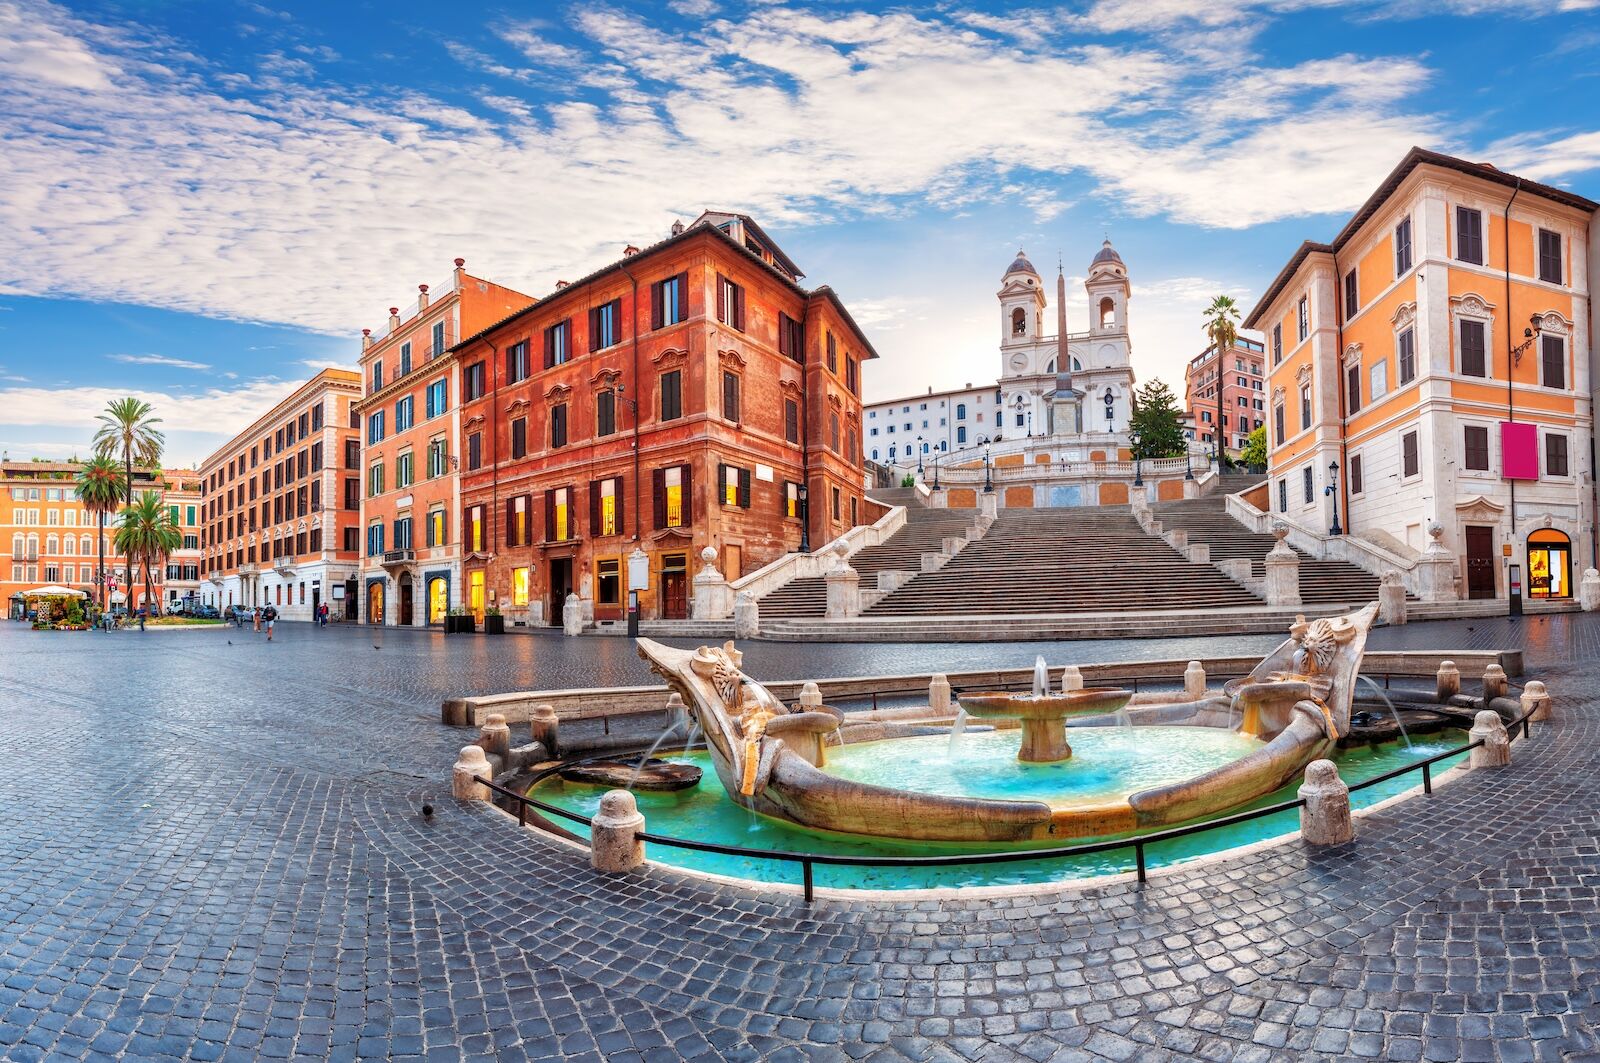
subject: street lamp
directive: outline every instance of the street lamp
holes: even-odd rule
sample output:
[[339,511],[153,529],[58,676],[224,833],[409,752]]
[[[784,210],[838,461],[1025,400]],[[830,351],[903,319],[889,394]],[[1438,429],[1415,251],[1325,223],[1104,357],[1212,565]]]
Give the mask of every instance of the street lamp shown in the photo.
[[1141,435],[1137,430],[1131,430],[1129,434],[1130,443],[1132,447],[1136,468],[1135,478],[1133,482],[1134,487],[1142,487],[1142,456],[1140,450]]
[[934,480],[931,488],[935,491],[940,490],[939,472],[940,460],[942,456],[942,451],[935,453],[933,462],[934,474]]
[[991,494],[993,489],[992,485],[990,455],[990,447],[991,441],[988,437],[984,437],[980,441],[984,447],[984,456],[985,476],[984,491]]
[[1329,462],[1329,483],[1325,489],[1325,493],[1333,498],[1333,519],[1329,534],[1336,535],[1342,534],[1339,518],[1339,504],[1337,494],[1337,479],[1339,468],[1338,462],[1334,460]]
[[799,553],[810,553],[809,538],[808,488],[805,484],[800,484],[797,490],[798,509],[801,521],[801,537],[799,547]]
[[923,436],[916,436],[917,450],[917,474],[922,474],[924,470],[923,459]]

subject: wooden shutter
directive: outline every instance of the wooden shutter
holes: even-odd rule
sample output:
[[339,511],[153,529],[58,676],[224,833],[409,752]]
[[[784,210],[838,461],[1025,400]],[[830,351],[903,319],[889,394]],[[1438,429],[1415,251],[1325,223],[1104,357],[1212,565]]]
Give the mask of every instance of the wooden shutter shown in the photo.
[[778,337],[778,348],[781,356],[792,356],[792,351],[790,343],[790,326],[791,320],[787,314],[780,312],[779,316]]
[[576,490],[576,482],[567,487],[568,501],[568,522],[567,535],[568,539],[577,539],[580,534],[579,510],[577,505]]
[[599,349],[600,320],[601,308],[591,308],[588,313],[589,327],[588,325],[589,339],[588,349],[591,353]]
[[676,295],[677,309],[677,320],[682,321],[688,317],[687,295],[689,274],[685,271],[679,274],[676,278],[678,282]]
[[547,369],[553,367],[554,363],[554,332],[553,328],[546,328],[544,332],[544,355],[543,366]]
[[715,491],[715,499],[718,506],[726,505],[726,497],[727,473],[731,466],[724,463],[718,463],[717,468]]
[[694,496],[692,466],[686,464],[681,466],[682,474],[682,503],[683,523],[685,527],[692,526],[694,518]]
[[545,542],[554,541],[555,537],[555,490],[547,489],[544,494]]
[[740,506],[747,509],[751,507],[751,470],[744,468],[738,468],[738,501]]
[[743,331],[745,327],[745,296],[744,289],[740,286],[732,286],[732,293],[734,297],[733,318],[733,324],[735,328]]
[[716,277],[716,317],[719,322],[727,322],[730,309],[727,305],[727,296],[728,282],[726,277],[719,273]]
[[602,527],[600,516],[600,502],[602,481],[592,480],[589,483],[589,511],[591,528],[594,535],[599,535]]
[[665,469],[654,469],[652,473],[652,487],[653,519],[654,527],[658,530],[665,528],[666,522]]
[[624,521],[624,480],[622,476],[613,477],[614,491],[615,526],[618,534],[622,534],[625,526]]
[[651,329],[659,329],[663,327],[664,312],[663,305],[663,288],[664,282],[657,282],[651,285]]

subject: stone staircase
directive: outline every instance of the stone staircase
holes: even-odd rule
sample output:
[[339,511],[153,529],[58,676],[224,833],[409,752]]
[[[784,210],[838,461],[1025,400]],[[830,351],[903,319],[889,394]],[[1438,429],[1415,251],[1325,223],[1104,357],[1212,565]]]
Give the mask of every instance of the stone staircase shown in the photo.
[[1128,506],[1003,510],[983,538],[971,543],[938,571],[919,575],[863,612],[866,618],[1107,612],[1258,606],[1261,600],[1211,565],[1191,563],[1159,538],[1145,533]]
[[[858,571],[862,590],[875,588],[877,573],[884,571],[920,572],[922,553],[939,553],[944,537],[966,537],[976,520],[977,511],[972,509],[925,509],[910,488],[873,490],[869,496],[888,505],[907,507],[906,526],[881,545],[865,547],[849,559],[850,565]],[[824,577],[796,578],[759,600],[761,621],[771,619],[824,617],[826,609],[826,582]]]
[[[1167,529],[1187,532],[1189,544],[1209,544],[1211,560],[1216,561],[1242,558],[1250,560],[1253,577],[1265,579],[1265,557],[1276,543],[1272,534],[1252,532],[1229,515],[1225,506],[1225,494],[1238,492],[1260,482],[1260,477],[1232,475],[1224,478],[1216,493],[1204,497],[1156,504],[1151,507],[1151,515]],[[1314,560],[1301,552],[1299,571],[1301,599],[1305,605],[1360,604],[1378,599],[1379,577],[1347,562]]]

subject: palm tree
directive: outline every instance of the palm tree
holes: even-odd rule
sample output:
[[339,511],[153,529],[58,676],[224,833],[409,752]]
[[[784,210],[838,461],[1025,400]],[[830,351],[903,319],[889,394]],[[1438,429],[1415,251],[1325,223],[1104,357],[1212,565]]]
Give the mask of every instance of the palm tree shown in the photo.
[[1217,412],[1214,433],[1217,445],[1216,450],[1219,471],[1225,467],[1223,416],[1224,371],[1223,360],[1227,352],[1233,348],[1237,338],[1235,322],[1239,319],[1239,312],[1234,299],[1226,295],[1217,295],[1203,313],[1205,320],[1203,330],[1210,339],[1217,358],[1216,394]]
[[[159,463],[164,443],[164,434],[153,426],[161,423],[161,419],[154,417],[152,405],[132,396],[109,402],[106,411],[97,417],[101,424],[92,441],[98,456],[119,458],[123,461],[126,480],[124,487],[126,505],[132,506],[133,467],[136,462],[144,466],[154,467]],[[127,581],[131,595],[132,577],[132,556],[127,558]]]
[[100,604],[102,612],[106,610],[105,559],[105,532],[107,517],[116,512],[123,501],[126,481],[122,470],[114,459],[107,457],[96,457],[81,465],[75,488],[76,497],[82,502],[87,513],[97,518],[99,532],[98,539]]
[[[167,557],[182,545],[182,534],[158,492],[148,491],[140,494],[139,498],[122,512],[114,539],[115,546],[128,558],[130,567],[135,560],[144,568],[145,600],[147,607],[153,601],[152,570],[165,564]],[[132,589],[130,576],[130,607]]]

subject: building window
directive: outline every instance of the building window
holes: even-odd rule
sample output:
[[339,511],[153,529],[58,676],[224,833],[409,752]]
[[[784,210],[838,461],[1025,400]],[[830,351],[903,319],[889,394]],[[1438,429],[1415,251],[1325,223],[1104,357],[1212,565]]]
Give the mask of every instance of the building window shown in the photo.
[[476,470],[482,467],[482,432],[473,432],[468,436],[467,447],[467,465],[469,470]]
[[1545,475],[1564,477],[1569,476],[1568,438],[1565,434],[1549,433],[1545,435]]
[[528,341],[524,340],[508,346],[505,350],[505,375],[507,384],[515,384],[527,378],[530,374],[529,346]]
[[956,429],[956,441],[958,445],[967,443],[967,429],[965,425],[959,425]]
[[797,362],[803,361],[803,352],[804,344],[802,323],[780,312],[778,333],[779,353]]
[[692,488],[692,468],[687,465],[681,465],[653,471],[653,485],[654,521],[656,529],[684,527],[693,522]]
[[1298,340],[1302,342],[1308,338],[1309,330],[1308,301],[1306,296],[1301,296],[1298,302],[1297,310]]
[[527,425],[525,417],[517,417],[511,421],[511,458],[516,459],[524,457],[527,452]]
[[525,607],[529,604],[531,596],[531,570],[527,567],[515,567],[512,572],[512,606],[517,607]]
[[396,421],[396,432],[402,432],[409,429],[414,424],[414,399],[408,396],[397,401],[395,405]]
[[609,536],[619,534],[622,516],[622,481],[619,476],[590,483],[591,520],[592,530],[594,535]]
[[1308,383],[1300,387],[1300,430],[1310,429],[1312,421],[1311,387]]
[[412,344],[408,341],[400,344],[399,357],[399,367],[397,375],[397,379],[406,375],[411,371],[412,363]]
[[1274,366],[1281,363],[1283,353],[1282,338],[1282,325],[1280,323],[1273,326],[1272,335],[1273,362]]
[[1412,268],[1412,235],[1411,218],[1405,217],[1397,226],[1394,233],[1395,255],[1395,274],[1397,278],[1401,276]]
[[384,465],[381,461],[372,464],[369,468],[369,475],[368,494],[370,498],[383,493],[385,480]]
[[1489,439],[1487,427],[1479,425],[1466,425],[1463,429],[1464,451],[1464,468],[1473,471],[1488,471],[1490,467]]
[[1308,464],[1302,469],[1303,488],[1304,502],[1308,504],[1313,503],[1315,496],[1313,468]]
[[396,518],[393,523],[393,541],[392,548],[396,550],[412,550],[412,521],[410,517]]
[[546,541],[562,542],[576,537],[576,529],[572,517],[570,488],[564,487],[545,491],[545,511]]
[[1348,484],[1351,495],[1360,495],[1363,490],[1363,472],[1361,455],[1357,454],[1349,456],[1348,463]]
[[[828,341],[827,345],[828,351],[828,372],[836,374],[839,370],[839,342],[833,338],[833,332],[828,334]],[[909,405],[906,409],[910,409]]]
[[660,405],[660,420],[665,421],[676,419],[682,416],[681,370],[674,370],[661,374],[659,379]]
[[425,411],[427,418],[432,418],[442,415],[448,409],[448,381],[444,377],[429,384],[426,389],[425,396]]
[[799,509],[799,484],[792,482],[785,482],[782,503],[782,513],[785,518],[798,518],[800,514]]
[[1484,261],[1483,255],[1482,212],[1462,206],[1457,206],[1455,212],[1457,242],[1457,259],[1464,262],[1481,265]]
[[369,525],[367,531],[367,556],[380,556],[384,551],[384,528],[382,524],[376,522]]
[[447,541],[445,518],[445,509],[437,508],[429,511],[427,520],[426,535],[426,546],[435,547],[446,545]]
[[719,468],[719,493],[723,505],[750,508],[751,480],[751,473],[749,469],[723,464]]
[[470,553],[482,553],[484,546],[484,507],[480,504],[466,508],[464,524],[465,528],[466,544]]
[[1375,403],[1388,392],[1387,365],[1387,360],[1379,360],[1369,370],[1369,400]]
[[620,341],[620,299],[615,299],[603,305],[590,309],[589,334],[589,348],[591,352],[600,350],[614,345]]
[[550,445],[552,449],[558,449],[566,446],[568,442],[568,407],[566,403],[560,403],[550,408]]
[[1416,378],[1414,330],[1408,327],[1398,335],[1397,342],[1397,360],[1398,386],[1404,387]]
[[597,604],[604,605],[621,605],[620,561],[615,558],[597,560],[596,564]]
[[524,494],[506,499],[505,532],[506,547],[523,547],[531,544],[531,525],[530,520],[531,496]]
[[1460,371],[1463,375],[1477,377],[1487,377],[1486,338],[1486,329],[1483,321],[1463,319],[1459,325]]
[[743,331],[745,322],[745,295],[744,288],[725,276],[717,274],[717,321],[725,323],[736,330]]
[[1562,336],[1541,335],[1540,340],[1542,385],[1548,388],[1565,389],[1565,342]]
[[470,402],[481,398],[485,392],[485,364],[482,360],[466,366],[463,370],[463,402]]
[[570,334],[571,326],[570,319],[566,319],[545,329],[544,365],[546,369],[566,363],[570,358]]
[[848,390],[853,394],[858,394],[858,374],[857,363],[855,359],[847,354],[845,362],[846,368],[846,385]]
[[1539,229],[1538,234],[1539,266],[1539,280],[1558,285],[1563,282],[1562,243],[1560,234],[1549,230]]
[[[369,386],[369,393],[375,392],[381,389],[383,385],[383,363],[380,361],[374,363]],[[282,443],[281,434],[281,429],[278,434],[278,444],[281,450]]]
[[738,375],[730,371],[724,371],[722,378],[722,414],[725,419],[736,422],[740,420],[740,379]]
[[407,450],[397,456],[396,463],[396,488],[403,488],[411,486],[414,480],[414,456],[412,451]]
[[429,441],[427,452],[427,476],[431,479],[444,475],[447,470],[447,445],[444,437],[438,436]]
[[835,486],[831,488],[831,511],[832,519],[837,523],[841,518],[841,493],[839,487]]
[[596,394],[596,435],[602,437],[608,436],[616,432],[615,414],[616,402],[615,393],[609,389]]
[[[312,472],[320,471],[323,467],[323,445],[320,441],[312,445],[309,452],[311,469]],[[189,518],[187,524],[194,524],[193,507],[189,507]],[[252,480],[252,487],[255,485]]]
[[1362,371],[1359,363],[1354,363],[1346,367],[1346,405],[1348,414],[1353,414],[1359,411],[1361,407],[1361,381]]
[[1347,321],[1357,315],[1360,305],[1356,270],[1352,269],[1344,277],[1345,318]]
[[1287,512],[1287,479],[1283,478],[1278,481],[1278,500],[1280,512]]
[[1401,438],[1402,446],[1402,477],[1407,478],[1417,475],[1420,470],[1418,444],[1418,436],[1416,431],[1411,431],[1403,434]]
[[[344,479],[344,510],[358,510],[360,506],[360,484],[358,476]],[[266,503],[262,503],[263,512],[262,517],[263,524],[266,520]]]
[[652,328],[658,329],[679,323],[687,319],[688,313],[687,300],[688,276],[686,272],[653,284],[651,289],[652,307]]
[[[799,444],[799,412],[798,403],[792,399],[784,399],[784,431],[786,441],[793,444]],[[873,429],[874,435],[877,429]]]
[[841,427],[839,415],[835,413],[830,414],[829,441],[829,448],[836,453],[840,453],[840,435]]
[[445,322],[439,321],[432,326],[432,344],[430,352],[430,358],[437,357],[444,353],[446,334]]
[[372,445],[382,441],[385,437],[385,411],[379,410],[368,416],[368,444]]
[[[360,465],[360,440],[351,438],[345,441],[344,469],[358,469]],[[265,472],[263,478],[263,489],[265,489]]]

